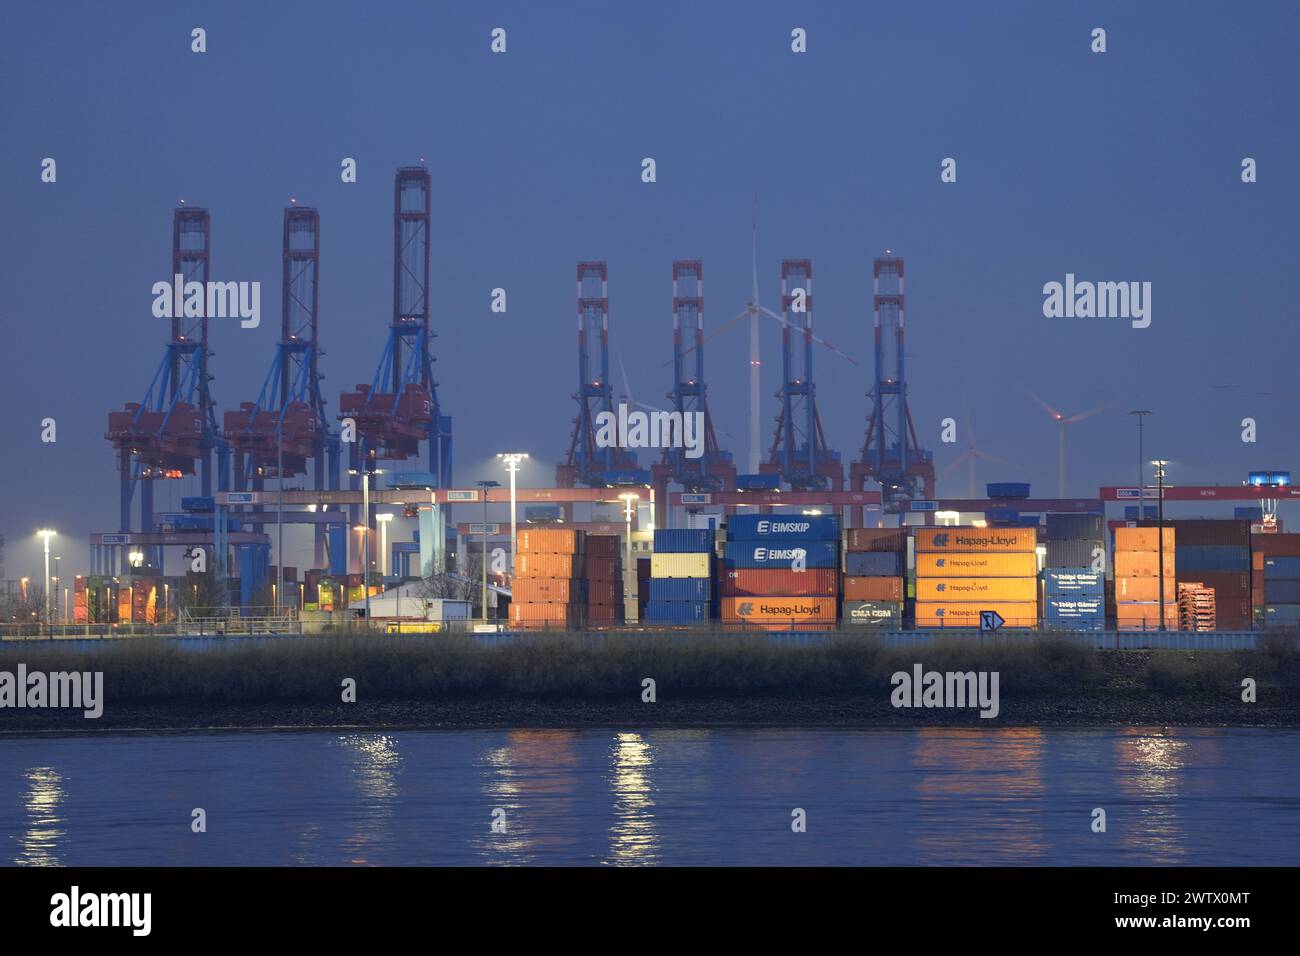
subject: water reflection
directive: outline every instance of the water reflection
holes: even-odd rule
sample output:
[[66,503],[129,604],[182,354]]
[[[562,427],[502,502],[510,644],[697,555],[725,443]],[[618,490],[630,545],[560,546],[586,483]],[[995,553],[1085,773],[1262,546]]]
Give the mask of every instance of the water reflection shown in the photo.
[[[1040,728],[1023,727],[988,730],[980,728],[918,728],[912,766],[920,773],[915,785],[921,811],[916,846],[921,863],[945,861],[983,864],[1040,862],[1049,852],[1043,822],[1045,735]],[[961,801],[963,813],[977,813],[980,824],[974,828],[951,826],[953,801]]]
[[18,865],[47,866],[61,865],[57,855],[60,842],[66,834],[60,809],[66,797],[61,775],[51,767],[34,767],[24,774],[28,789],[23,800],[27,817],[26,828],[20,838],[20,852],[14,862]]
[[610,828],[609,862],[622,865],[655,863],[659,854],[658,837],[654,815],[653,787],[650,774],[654,764],[653,748],[638,733],[621,733],[616,736],[611,751],[611,790],[613,798],[614,821]]
[[1114,745],[1119,791],[1126,799],[1128,813],[1136,815],[1130,819],[1108,812],[1108,825],[1117,830],[1124,848],[1154,854],[1153,865],[1165,865],[1181,862],[1186,852],[1184,826],[1177,811],[1190,744],[1174,729],[1123,728],[1117,734]]
[[398,791],[397,777],[401,770],[401,759],[395,738],[384,734],[353,734],[339,737],[336,744],[353,758],[349,771],[357,793],[363,799],[361,811],[354,820],[355,828],[345,841],[351,863],[361,865],[372,864],[371,856],[389,845],[393,838],[392,827]]

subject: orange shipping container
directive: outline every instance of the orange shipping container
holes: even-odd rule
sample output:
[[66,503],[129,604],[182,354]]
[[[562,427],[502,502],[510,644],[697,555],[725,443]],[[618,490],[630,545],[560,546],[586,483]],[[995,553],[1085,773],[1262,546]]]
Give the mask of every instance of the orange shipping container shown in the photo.
[[747,597],[725,598],[721,601],[721,620],[732,622],[764,622],[769,623],[792,622],[813,623],[818,622],[833,623],[837,616],[837,602],[834,598],[812,597]]
[[512,602],[510,606],[510,619],[512,623],[527,626],[576,626],[581,620],[581,609],[578,605],[558,603]]
[[[1121,626],[1145,623],[1150,628],[1159,626],[1159,604],[1152,602],[1144,603],[1128,602],[1116,604],[1116,622]],[[1178,606],[1176,601],[1165,603],[1165,621],[1167,629],[1178,629]]]
[[570,555],[581,553],[583,542],[583,531],[576,529],[534,528],[525,528],[517,530],[518,551],[540,554],[566,554]]
[[844,579],[843,598],[849,601],[866,601],[899,602],[904,599],[904,581],[903,577],[847,576]]
[[915,531],[916,552],[982,552],[1034,552],[1037,542],[1037,530],[1032,528],[982,528],[959,526],[943,527],[918,527]]
[[1038,602],[1008,602],[986,601],[965,603],[927,602],[918,601],[915,606],[916,627],[948,627],[979,628],[981,611],[994,611],[1002,617],[1006,627],[1023,628],[1036,628],[1038,623]]
[[580,583],[574,578],[556,578],[526,577],[514,579],[512,590],[512,603],[565,603],[576,602],[580,596]]
[[[1116,577],[1115,582],[1115,598],[1117,602],[1157,602],[1160,589],[1158,576],[1142,576],[1140,577]],[[1164,600],[1168,602],[1176,601],[1176,582],[1171,575],[1165,575]]]
[[578,577],[581,565],[579,556],[571,554],[558,554],[521,552],[516,555],[516,578],[531,577],[556,578],[569,578]]
[[984,601],[1036,602],[1038,598],[1038,581],[1036,577],[1020,578],[917,578],[916,585],[916,600],[921,601],[951,602],[956,601]]
[[[1160,548],[1158,533],[1161,529],[1145,527],[1123,527],[1115,529],[1115,551],[1155,552]],[[1164,549],[1168,554],[1175,546],[1175,529],[1163,528]]]
[[[1117,551],[1114,556],[1114,572],[1116,577],[1158,577],[1160,570],[1160,563],[1157,551]],[[1175,553],[1170,549],[1164,553],[1164,572],[1166,579],[1173,578],[1175,574]]]
[[1034,577],[1037,573],[1037,556],[1032,553],[940,554],[916,554],[916,569],[918,577]]

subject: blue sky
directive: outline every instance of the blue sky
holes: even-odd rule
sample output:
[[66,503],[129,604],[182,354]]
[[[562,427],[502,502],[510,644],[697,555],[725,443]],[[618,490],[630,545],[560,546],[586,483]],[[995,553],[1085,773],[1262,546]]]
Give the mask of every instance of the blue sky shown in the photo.
[[[162,352],[166,323],[150,315],[150,285],[168,274],[171,208],[182,197],[213,212],[213,278],[262,281],[264,320],[256,331],[213,320],[213,391],[222,409],[255,397],[278,337],[280,217],[291,195],[322,212],[321,322],[327,400],[374,374],[391,308],[391,193],[393,169],[425,158],[434,180],[433,266],[440,398],[455,420],[457,483],[487,476],[495,451],[527,449],[536,459],[523,484],[549,484],[575,412],[574,262],[609,260],[612,338],[638,398],[656,402],[670,385],[670,260],[702,258],[709,325],[732,319],[748,299],[750,210],[757,195],[761,295],[775,305],[781,257],[814,259],[817,332],[860,360],[856,367],[823,352],[816,356],[820,410],[829,440],[850,460],[861,446],[869,383],[871,260],[888,245],[906,257],[912,416],[941,469],[965,447],[938,444],[939,420],[971,414],[980,447],[1024,466],[1012,472],[981,467],[980,480],[1027,479],[1042,493],[1056,488],[1055,427],[1022,390],[1031,389],[1068,413],[1115,403],[1070,432],[1071,495],[1133,480],[1137,447],[1129,407],[1152,408],[1147,450],[1172,460],[1172,481],[1236,483],[1250,468],[1293,467],[1295,440],[1296,217],[1300,11],[1294,3],[992,4],[590,3],[277,3],[8,3],[0,13],[0,305],[3,468],[0,530],[9,538],[7,577],[35,567],[34,528],[55,524],[74,562],[88,532],[116,528],[117,473],[104,431],[108,409],[141,397]],[[1070,271],[1082,279],[1151,281],[1153,326],[1141,331],[1117,321],[1044,319],[1041,287]],[[709,345],[710,403],[724,442],[744,460],[746,337],[736,328]],[[775,417],[779,327],[765,329],[765,414]],[[159,511],[195,490],[185,480],[158,491]],[[56,417],[59,442],[40,444],[39,421]],[[508,30],[508,54],[489,53],[489,31]],[[508,289],[508,313],[489,312],[490,289]],[[339,181],[342,157],[358,159],[359,183]],[[1258,419],[1258,444],[1239,441],[1242,417]],[[58,159],[58,184],[38,180],[44,156]],[[808,54],[790,52],[790,29],[808,30]],[[192,27],[207,29],[208,53],[189,52]],[[939,162],[957,158],[958,183],[940,183]],[[1239,181],[1244,156],[1258,160],[1259,183]],[[657,159],[658,183],[640,182],[642,157]],[[1090,53],[1089,32],[1107,29],[1108,52]],[[962,468],[939,491],[965,492]]]

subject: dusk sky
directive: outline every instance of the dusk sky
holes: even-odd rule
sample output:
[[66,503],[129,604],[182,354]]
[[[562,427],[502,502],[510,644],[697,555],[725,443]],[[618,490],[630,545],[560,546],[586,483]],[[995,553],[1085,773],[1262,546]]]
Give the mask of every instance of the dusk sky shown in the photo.
[[[1300,6],[1278,3],[529,3],[10,3],[0,8],[0,378],[3,394],[0,530],[8,540],[4,576],[39,573],[37,527],[59,529],[58,551],[84,572],[88,533],[117,530],[118,472],[105,432],[109,410],[141,399],[164,350],[168,322],[151,315],[152,283],[168,278],[172,211],[180,198],[212,211],[212,279],[262,282],[261,327],[211,320],[213,392],[221,410],[255,398],[279,337],[281,216],[291,197],[321,211],[321,333],[328,413],[337,415],[339,392],[372,378],[391,316],[393,171],[425,159],[434,181],[433,283],[439,399],[454,421],[456,484],[506,476],[491,456],[509,449],[533,454],[521,485],[552,485],[576,408],[574,263],[585,258],[609,261],[614,387],[621,353],[636,398],[658,404],[671,384],[670,261],[703,259],[706,323],[714,328],[743,310],[750,290],[750,218],[757,197],[760,293],[776,309],[782,257],[813,259],[816,332],[859,360],[856,367],[822,349],[815,356],[819,407],[829,442],[851,461],[862,444],[871,371],[871,261],[888,246],[906,258],[910,404],[920,438],[943,470],[967,445],[940,445],[939,420],[969,413],[981,448],[1022,468],[979,467],[978,480],[1029,480],[1038,494],[1056,493],[1056,427],[1024,391],[1032,390],[1067,414],[1113,403],[1069,432],[1070,495],[1134,481],[1137,453],[1132,407],[1148,408],[1147,456],[1169,458],[1172,483],[1239,483],[1250,469],[1295,468],[1296,424],[1297,184]],[[1042,286],[1070,273],[1085,281],[1150,281],[1153,321],[1044,318]],[[735,326],[707,347],[711,408],[724,445],[745,460],[747,335]],[[764,328],[764,440],[778,411],[779,325]],[[198,478],[159,484],[156,510],[176,510]],[[939,494],[966,495],[965,468],[940,479]],[[508,53],[489,52],[491,28],[507,29]],[[507,289],[508,313],[489,311],[491,288]],[[190,52],[190,29],[206,28],[208,53]],[[358,183],[340,182],[342,158],[358,160]],[[790,52],[792,28],[807,29],[808,53]],[[41,183],[42,158],[57,159],[58,183]],[[1092,28],[1107,29],[1107,53],[1090,52]],[[641,183],[641,158],[656,159],[658,182]],[[957,159],[957,183],[939,182],[944,157]],[[1240,421],[1258,421],[1258,443],[1242,444]],[[1258,183],[1241,182],[1242,158],[1258,161]],[[44,417],[57,419],[57,443],[39,441]]]

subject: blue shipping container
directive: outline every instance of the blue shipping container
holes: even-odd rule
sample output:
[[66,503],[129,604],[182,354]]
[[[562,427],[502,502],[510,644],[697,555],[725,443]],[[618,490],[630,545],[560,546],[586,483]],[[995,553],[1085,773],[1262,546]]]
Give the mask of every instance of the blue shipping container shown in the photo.
[[662,601],[650,600],[646,606],[645,622],[675,625],[686,625],[706,621],[709,617],[709,603],[696,601]]
[[1300,604],[1300,580],[1280,578],[1266,578],[1264,582],[1264,599],[1267,604]]
[[838,543],[840,535],[839,518],[832,515],[769,514],[765,515],[734,515],[729,518],[727,524],[727,537],[729,541],[795,541],[802,542],[829,541]]
[[714,532],[709,529],[656,529],[653,534],[653,550],[658,553],[707,553],[713,551],[714,541]]
[[1059,540],[1080,539],[1101,540],[1105,535],[1105,520],[1101,514],[1048,513],[1045,519],[1045,536],[1047,540]]
[[1271,578],[1284,579],[1300,579],[1300,557],[1282,556],[1264,556],[1264,575],[1266,580]]
[[986,487],[987,497],[997,499],[1027,499],[1030,494],[1030,487],[1028,483],[1008,482],[1000,482],[996,483],[988,483]]
[[651,578],[649,582],[649,601],[709,601],[712,596],[712,581],[706,578]]
[[1045,567],[1073,569],[1091,567],[1093,562],[1105,557],[1105,546],[1103,540],[1075,539],[1047,540],[1045,547]]
[[838,567],[839,549],[839,540],[790,542],[782,541],[727,541],[724,557],[727,568],[791,568],[800,561],[805,569],[832,568]]
[[1104,596],[1104,573],[1095,572],[1087,568],[1044,568],[1045,593],[1048,598],[1100,598]]
[[845,555],[844,564],[844,574],[851,576],[902,576],[902,555],[891,552],[850,552]]
[[1250,567],[1250,550],[1248,546],[1194,545],[1176,545],[1175,551],[1176,569],[1180,575],[1185,571],[1195,572],[1202,571],[1248,571]]
[[1264,607],[1265,624],[1293,624],[1300,623],[1300,604],[1269,604]]
[[1104,597],[1049,597],[1045,600],[1044,611],[1044,619],[1050,622],[1097,618],[1105,618],[1105,606]]

